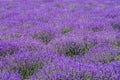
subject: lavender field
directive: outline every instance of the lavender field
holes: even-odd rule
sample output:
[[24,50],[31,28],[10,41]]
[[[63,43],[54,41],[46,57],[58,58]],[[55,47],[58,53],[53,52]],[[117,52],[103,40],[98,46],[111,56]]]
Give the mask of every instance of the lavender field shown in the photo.
[[120,80],[120,0],[0,0],[0,80]]

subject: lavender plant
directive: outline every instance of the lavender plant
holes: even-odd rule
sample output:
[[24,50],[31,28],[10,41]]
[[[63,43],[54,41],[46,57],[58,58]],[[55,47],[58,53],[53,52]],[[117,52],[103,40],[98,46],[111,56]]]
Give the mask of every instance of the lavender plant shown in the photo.
[[5,56],[14,54],[18,52],[19,52],[19,48],[16,44],[12,44],[9,42],[5,41],[1,41],[0,44],[0,56],[5,57]]
[[90,45],[83,42],[79,42],[79,39],[77,38],[75,39],[67,37],[63,37],[62,39],[57,39],[59,40],[54,41],[54,43],[51,42],[52,46],[53,44],[53,49],[58,52],[59,52],[60,55],[65,54],[63,55],[68,56],[72,57],[76,55],[80,55],[83,56],[88,49],[92,47]]
[[120,1],[118,0],[78,0],[5,0],[7,1],[2,0],[0,3],[0,80],[58,80],[120,80],[120,22],[120,5],[119,7]]
[[0,74],[0,79],[3,80],[12,80],[15,79],[13,80],[17,79],[18,80],[22,80],[21,76],[17,73],[6,71],[2,71]]

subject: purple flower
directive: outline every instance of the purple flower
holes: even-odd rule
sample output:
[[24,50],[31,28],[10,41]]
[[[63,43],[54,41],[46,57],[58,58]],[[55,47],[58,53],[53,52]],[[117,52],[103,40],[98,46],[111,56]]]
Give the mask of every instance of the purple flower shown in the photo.
[[22,77],[17,73],[15,73],[11,71],[12,72],[7,71],[3,71],[1,72],[0,73],[0,79],[3,80],[22,80]]

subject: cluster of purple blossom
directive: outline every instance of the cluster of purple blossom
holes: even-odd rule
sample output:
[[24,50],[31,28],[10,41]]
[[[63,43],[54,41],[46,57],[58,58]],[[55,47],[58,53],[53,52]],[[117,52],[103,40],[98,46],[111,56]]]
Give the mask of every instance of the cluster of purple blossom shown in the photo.
[[120,80],[120,0],[8,0],[0,1],[0,80],[57,80]]

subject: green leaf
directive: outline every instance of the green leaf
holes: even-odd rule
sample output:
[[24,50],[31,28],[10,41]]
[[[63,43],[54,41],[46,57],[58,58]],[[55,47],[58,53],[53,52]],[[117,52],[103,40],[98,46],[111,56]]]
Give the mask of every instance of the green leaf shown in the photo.
[[22,77],[24,79],[28,79],[29,77],[30,76],[34,74],[36,71],[37,73],[37,71],[39,67],[42,68],[43,64],[41,63],[36,63],[29,65],[23,65],[23,63],[21,63],[19,68],[18,72]]
[[69,32],[70,30],[71,32],[71,28],[70,27],[66,27],[68,28],[64,28],[62,31],[62,34],[65,34]]
[[118,60],[120,60],[120,55],[117,55],[116,58]]

